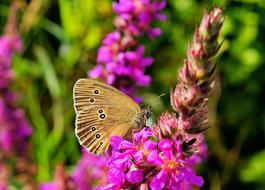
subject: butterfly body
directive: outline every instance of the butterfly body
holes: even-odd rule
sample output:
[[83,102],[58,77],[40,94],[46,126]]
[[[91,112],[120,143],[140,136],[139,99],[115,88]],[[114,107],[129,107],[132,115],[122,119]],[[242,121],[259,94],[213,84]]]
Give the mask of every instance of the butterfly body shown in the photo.
[[86,147],[91,153],[100,154],[107,150],[109,146],[110,137],[114,135],[118,135],[123,137],[131,134],[132,130],[142,128],[145,124],[146,118],[148,117],[148,113],[146,110],[142,110],[137,103],[136,103],[129,97],[120,91],[104,83],[89,79],[79,79],[74,86],[74,104],[76,115],[76,125],[75,132],[80,144]]

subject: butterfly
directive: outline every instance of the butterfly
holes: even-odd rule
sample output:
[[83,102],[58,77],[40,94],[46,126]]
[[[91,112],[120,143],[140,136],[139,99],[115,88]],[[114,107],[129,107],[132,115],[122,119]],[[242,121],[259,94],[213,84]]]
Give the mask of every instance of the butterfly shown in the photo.
[[147,119],[151,116],[151,112],[150,108],[145,109],[141,109],[137,103],[127,95],[115,88],[102,82],[91,79],[79,79],[74,86],[73,92],[74,106],[76,114],[75,129],[75,133],[80,144],[87,148],[87,150],[95,154],[102,154],[109,148],[110,142],[110,137],[114,135],[125,137],[131,134],[133,130],[140,129],[144,127]]

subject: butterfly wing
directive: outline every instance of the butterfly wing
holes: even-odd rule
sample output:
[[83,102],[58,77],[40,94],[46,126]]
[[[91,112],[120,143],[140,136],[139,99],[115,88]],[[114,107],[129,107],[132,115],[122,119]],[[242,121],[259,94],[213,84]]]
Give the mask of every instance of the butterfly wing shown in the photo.
[[135,103],[131,98],[114,88],[110,86],[100,82],[89,79],[79,79],[75,85],[74,90],[74,100],[75,110],[77,115],[76,120],[76,130],[75,128],[76,135],[81,145],[85,146],[89,151],[94,153],[99,154],[103,153],[109,146],[109,141],[111,136],[115,135],[124,136],[130,132],[133,128],[137,128],[138,122],[138,117],[141,110],[138,104]]
[[130,132],[136,125],[132,118],[136,115],[132,112],[121,107],[114,105],[103,106],[99,105],[94,105],[96,106],[91,106],[83,110],[77,115],[76,120],[76,127],[75,132],[80,144],[84,146],[91,152],[96,154],[100,154],[107,150],[109,146],[110,137],[114,135],[124,136]]
[[84,109],[88,107],[88,106],[99,105],[116,105],[121,106],[128,109],[134,109],[138,112],[142,111],[141,110],[138,104],[133,101],[130,97],[113,87],[102,82],[90,79],[79,79],[76,83],[74,87],[73,94],[75,111],[77,115]]

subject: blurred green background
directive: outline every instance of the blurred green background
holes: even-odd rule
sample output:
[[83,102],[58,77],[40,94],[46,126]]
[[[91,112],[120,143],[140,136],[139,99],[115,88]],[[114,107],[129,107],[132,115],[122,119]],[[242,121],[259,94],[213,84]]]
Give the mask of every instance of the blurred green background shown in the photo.
[[[209,160],[198,168],[199,174],[203,176],[206,182],[203,188],[215,190],[224,189],[265,189],[265,106],[264,102],[265,90],[265,0],[237,0],[233,1],[225,0],[169,0],[165,12],[168,17],[168,21],[156,23],[163,29],[163,35],[151,41],[144,37],[139,40],[146,45],[146,55],[155,57],[155,62],[147,71],[153,78],[152,86],[139,90],[139,95],[144,96],[146,104],[159,95],[166,92],[166,96],[162,97],[163,105],[155,110],[158,114],[166,110],[170,110],[169,95],[170,88],[176,86],[178,70],[181,66],[186,55],[189,40],[191,40],[195,27],[200,21],[205,9],[210,10],[215,4],[224,8],[225,21],[221,34],[220,41],[225,40],[218,57],[218,81],[214,92],[209,102],[209,120],[211,128],[206,132],[207,142],[209,146]],[[22,54],[14,56],[13,66],[16,76],[13,89],[21,94],[20,104],[25,110],[34,132],[30,140],[31,148],[31,158],[37,167],[36,178],[39,182],[48,181],[52,179],[54,168],[57,163],[64,163],[69,170],[74,167],[81,155],[80,148],[74,134],[74,113],[72,95],[72,89],[74,84],[79,78],[86,77],[88,72],[96,63],[97,51],[105,35],[114,30],[113,20],[115,15],[112,11],[111,0],[94,1],[90,0],[35,0],[21,1],[23,9],[19,12],[18,25],[24,42],[25,50]],[[0,7],[0,30],[2,34],[8,15],[10,0],[1,0]]]

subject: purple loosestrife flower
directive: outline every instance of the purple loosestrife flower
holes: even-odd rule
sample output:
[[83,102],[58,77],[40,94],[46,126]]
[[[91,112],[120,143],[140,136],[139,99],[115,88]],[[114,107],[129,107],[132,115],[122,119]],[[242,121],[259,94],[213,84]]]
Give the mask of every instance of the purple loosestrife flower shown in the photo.
[[[103,42],[103,46],[99,49],[98,53],[98,57],[97,59],[98,63],[105,63],[106,65],[101,64],[97,64],[96,67],[89,72],[89,76],[93,78],[101,78],[109,84],[118,87],[122,91],[137,100],[139,100],[135,95],[135,89],[132,85],[133,81],[137,86],[148,86],[151,81],[151,77],[144,74],[145,68],[151,64],[152,64],[153,60],[152,58],[143,56],[144,52],[144,46],[142,45],[138,47],[135,51],[121,51],[123,44],[120,33],[117,31],[112,33],[111,33],[105,38]],[[126,43],[130,43],[128,40]]]
[[73,186],[73,184],[70,178],[66,172],[63,165],[59,164],[55,169],[54,180],[51,182],[41,184],[39,188],[41,190],[52,190],[50,189],[59,190],[67,190],[74,189]]
[[104,157],[102,157],[88,153],[84,148],[83,150],[83,154],[76,167],[72,174],[72,179],[76,190],[88,190],[92,189],[93,186],[102,184],[106,183],[107,179],[106,180],[107,168],[107,159]]
[[[10,7],[7,25],[6,26],[5,32],[0,38],[0,108],[0,169],[1,173],[0,178],[0,189],[9,189],[9,180],[11,176],[16,175],[16,179],[18,179],[24,175],[29,177],[23,178],[26,184],[32,173],[31,174],[32,164],[29,168],[27,164],[29,160],[27,153],[28,146],[27,142],[27,138],[31,135],[31,129],[27,120],[25,117],[24,111],[20,108],[18,108],[17,103],[19,99],[19,95],[11,90],[11,87],[14,81],[14,75],[12,69],[12,58],[14,54],[23,51],[23,46],[22,41],[16,30],[16,18],[17,12],[21,5],[15,0]],[[13,174],[13,169],[15,171]]]
[[100,78],[109,84],[116,87],[139,102],[143,99],[134,95],[137,93],[135,87],[145,87],[150,85],[151,81],[151,76],[145,74],[145,69],[153,63],[153,58],[144,56],[145,49],[144,45],[139,45],[134,37],[146,34],[150,37],[153,38],[161,34],[161,30],[158,28],[152,28],[153,21],[158,20],[163,20],[167,17],[160,12],[165,8],[166,2],[164,1],[134,0],[122,0],[117,3],[116,2],[112,5],[114,10],[119,16],[115,19],[116,26],[116,30],[106,36],[101,47],[100,47],[98,51],[97,64],[87,75],[92,78]]
[[107,181],[107,159],[104,157],[102,157],[89,153],[84,149],[83,150],[83,154],[76,167],[71,175],[67,174],[65,170],[63,165],[59,165],[57,166],[55,171],[54,178],[51,182],[43,183],[40,185],[40,189],[43,190],[55,189],[58,190],[68,190],[72,189],[77,190],[91,190],[97,185],[101,185],[106,183]]
[[171,94],[172,107],[179,113],[177,118],[175,114],[163,113],[155,124],[149,128],[144,128],[133,135],[133,143],[118,136],[111,137],[112,154],[109,158],[109,184],[104,186],[98,187],[99,190],[136,189],[145,189],[160,190],[164,189],[175,190],[187,190],[202,186],[204,182],[202,177],[196,175],[194,167],[207,158],[207,147],[204,141],[204,136],[200,133],[206,129],[207,119],[206,115],[207,111],[206,102],[211,90],[213,89],[215,63],[212,58],[217,53],[220,46],[217,41],[217,38],[223,22],[222,12],[219,8],[215,8],[210,14],[205,13],[202,23],[195,32],[195,36],[194,45],[189,47],[188,57],[179,73],[180,82],[177,86],[175,92]]
[[159,0],[121,0],[118,2],[113,4],[114,11],[120,16],[116,18],[115,24],[116,23],[117,28],[125,33],[130,35],[137,36],[144,34],[142,33],[147,33],[150,38],[153,38],[157,36],[161,35],[161,29],[159,28],[153,28],[151,23],[155,20],[165,20],[166,16],[162,13],[160,12],[165,8],[166,4],[166,0],[157,1]]
[[[197,147],[197,152],[192,155],[182,152],[187,149],[185,146],[186,141],[185,140],[190,138],[178,133],[174,135],[170,133],[171,136],[167,136],[167,133],[163,134],[164,138],[159,138],[156,136],[157,132],[163,133],[162,129],[167,128],[171,128],[177,131],[182,129],[178,129],[178,123],[173,115],[166,114],[160,118],[159,122],[160,124],[165,123],[166,125],[161,125],[153,126],[153,128],[146,128],[137,133],[134,134],[134,144],[117,136],[113,136],[111,139],[111,143],[113,150],[112,155],[109,159],[109,179],[110,185],[101,187],[98,189],[103,189],[110,186],[113,189],[125,188],[135,189],[146,186],[154,190],[166,188],[177,189],[191,189],[195,185],[200,187],[203,183],[203,179],[201,177],[197,176],[193,169],[193,166],[201,162],[200,149],[199,142],[195,142],[191,145],[193,148]],[[165,115],[168,117],[174,117],[175,119],[165,120]],[[193,141],[195,140],[187,140],[187,143]]]
[[25,117],[23,109],[17,108],[16,103],[18,99],[18,95],[10,90],[10,86],[13,81],[13,75],[11,62],[13,54],[17,52],[21,52],[23,49],[22,41],[18,35],[11,33],[6,33],[0,37],[0,76],[1,74],[0,83],[0,146],[1,152],[9,153],[12,151],[16,151],[16,153],[21,154],[25,151],[26,145],[26,139],[31,135],[31,129],[28,122]]
[[0,60],[1,64],[0,75],[1,75],[0,82],[0,89],[2,89],[8,87],[13,77],[13,74],[11,70],[10,71],[11,66],[11,62],[12,56],[14,52],[18,52],[22,51],[22,44],[21,40],[19,36],[12,36],[4,35],[0,37]]

